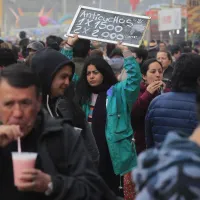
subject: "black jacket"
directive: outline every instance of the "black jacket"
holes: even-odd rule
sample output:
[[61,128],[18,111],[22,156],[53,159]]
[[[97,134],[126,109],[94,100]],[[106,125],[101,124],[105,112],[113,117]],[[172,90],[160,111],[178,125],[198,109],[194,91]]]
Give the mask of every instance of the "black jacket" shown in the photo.
[[[34,127],[29,135],[22,139],[23,147],[27,149],[25,146],[30,145],[35,149],[30,150],[38,153],[38,158],[36,164],[36,168],[41,170],[45,173],[51,175],[53,184],[53,193],[48,197],[41,193],[31,192],[20,192],[15,189],[13,185],[11,152],[18,148],[16,143],[14,140],[11,144],[4,148],[0,148],[0,199],[6,199],[9,195],[9,200],[16,198],[16,199],[25,200],[29,199],[34,200],[38,199],[59,200],[115,200],[116,196],[112,193],[99,175],[98,175],[88,154],[80,134],[74,130],[75,129],[63,120],[55,119],[51,118],[46,112],[40,112],[38,116]],[[5,189],[3,184],[9,179],[9,183]],[[14,145],[16,148],[9,148]],[[7,194],[10,192],[15,194]],[[5,193],[4,189],[8,191]],[[27,143],[23,143],[24,140]],[[3,183],[2,178],[5,182]],[[3,175],[6,174],[6,177]],[[7,188],[10,187],[10,190]]]
[[[78,113],[72,102],[72,97],[73,99],[74,94],[66,98],[63,96],[54,98],[50,98],[50,94],[51,86],[53,79],[56,74],[63,66],[68,65],[72,67],[73,74],[75,70],[75,66],[73,62],[69,60],[66,56],[62,55],[61,53],[50,48],[48,48],[37,52],[33,58],[31,67],[33,71],[37,74],[41,82],[41,86],[43,99],[43,105],[51,116],[55,118],[64,118],[73,126],[82,129],[81,134],[84,139],[86,147],[95,165],[98,166],[99,158],[99,152],[92,132],[89,125],[85,119],[85,116],[81,108]],[[74,88],[71,88],[71,91],[73,91]],[[83,113],[81,116],[81,112]]]
[[164,71],[163,78],[166,79],[171,80],[172,79],[173,69],[173,68],[170,64],[167,69]]
[[167,88],[171,88],[171,81],[173,72],[173,68],[170,64],[167,69],[164,71],[163,76],[163,80],[166,84]]
[[[88,152],[96,168],[98,168],[100,156],[98,148],[93,134],[90,126],[86,120],[85,121],[85,116],[83,116],[79,114],[80,112],[78,111],[76,110],[78,106],[74,106],[73,102],[68,100],[63,97],[64,98],[59,98],[57,101],[57,105],[56,109],[60,116],[63,118],[75,127],[76,130],[80,132],[84,140],[85,145]],[[81,117],[83,119],[78,119]]]
[[97,174],[95,169],[85,148],[81,135],[77,132],[68,124],[64,120],[58,119],[54,119],[44,113],[43,118],[43,128],[41,131],[41,136],[39,140],[38,147],[38,154],[40,155],[44,172],[51,175],[54,188],[54,192],[52,196],[54,200],[62,200],[66,199],[73,200],[90,200],[117,199],[110,191],[98,174]]

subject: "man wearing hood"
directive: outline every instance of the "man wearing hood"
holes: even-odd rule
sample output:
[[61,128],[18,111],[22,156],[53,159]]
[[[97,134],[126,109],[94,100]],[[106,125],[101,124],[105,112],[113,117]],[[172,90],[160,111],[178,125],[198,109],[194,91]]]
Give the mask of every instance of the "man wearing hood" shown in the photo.
[[41,84],[42,93],[43,101],[43,105],[51,116],[55,118],[64,118],[69,123],[76,128],[77,131],[82,131],[81,133],[83,137],[88,151],[92,158],[93,162],[96,166],[98,165],[99,155],[98,149],[93,135],[89,126],[84,117],[84,112],[82,115],[82,110],[73,105],[72,97],[65,98],[64,94],[66,90],[69,86],[75,71],[75,66],[73,62],[59,52],[51,48],[47,48],[41,50],[36,53],[32,60],[31,68],[38,76],[40,80]]
[[59,52],[51,48],[46,48],[42,50],[37,52],[33,58],[31,67],[33,71],[34,72],[38,75],[40,79],[43,99],[43,106],[48,110],[49,114],[53,117],[59,117],[59,114],[56,105],[56,103],[59,97],[64,95],[64,91],[69,85],[74,73],[75,67],[74,63],[72,62],[64,56]]

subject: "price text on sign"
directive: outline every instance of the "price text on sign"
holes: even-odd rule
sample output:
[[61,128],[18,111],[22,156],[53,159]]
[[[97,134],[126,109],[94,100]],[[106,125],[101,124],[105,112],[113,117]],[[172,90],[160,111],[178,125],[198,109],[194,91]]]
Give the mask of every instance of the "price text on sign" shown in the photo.
[[139,16],[128,14],[110,11],[82,6],[80,6],[76,13],[76,14],[70,27],[67,34],[68,35],[78,34],[80,38],[84,38],[89,39],[113,43],[117,43],[117,41],[121,41],[125,44],[129,46],[133,46],[138,47],[143,38],[150,21],[150,17],[143,16]]

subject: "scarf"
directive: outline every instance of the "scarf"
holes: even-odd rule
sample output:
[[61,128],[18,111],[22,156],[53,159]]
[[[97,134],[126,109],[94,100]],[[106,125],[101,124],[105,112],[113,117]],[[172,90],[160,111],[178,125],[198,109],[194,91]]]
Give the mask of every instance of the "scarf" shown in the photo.
[[107,143],[105,135],[106,119],[107,114],[106,107],[106,97],[107,97],[106,93],[110,86],[106,84],[102,84],[96,87],[91,87],[91,91],[94,93],[98,94],[98,95],[95,106],[94,107],[92,118],[92,129],[98,148],[99,148],[100,156],[99,170],[100,174],[101,174],[108,170],[109,169],[106,169],[109,165],[112,166],[110,162],[111,162],[108,149]]

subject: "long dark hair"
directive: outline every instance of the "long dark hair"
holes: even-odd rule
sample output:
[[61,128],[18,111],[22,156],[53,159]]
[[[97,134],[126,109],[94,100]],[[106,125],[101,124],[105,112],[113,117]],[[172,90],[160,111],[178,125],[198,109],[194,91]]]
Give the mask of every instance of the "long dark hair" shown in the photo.
[[98,56],[91,56],[93,57],[88,57],[86,61],[85,62],[81,76],[77,84],[76,91],[76,95],[75,99],[78,103],[82,105],[87,103],[90,101],[91,89],[87,81],[87,69],[89,65],[94,65],[97,69],[103,76],[104,77],[103,82],[103,84],[106,84],[111,87],[113,85],[117,83],[118,81],[109,64],[102,58]]

